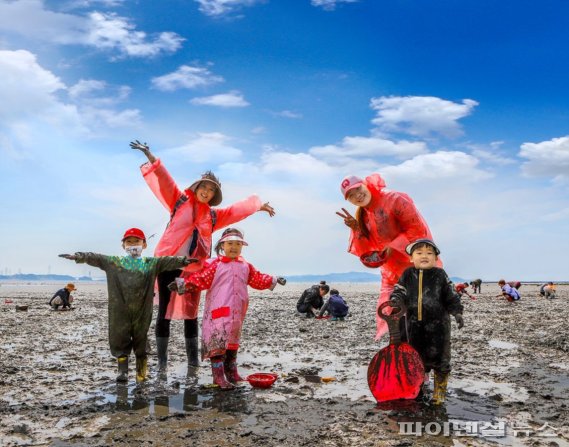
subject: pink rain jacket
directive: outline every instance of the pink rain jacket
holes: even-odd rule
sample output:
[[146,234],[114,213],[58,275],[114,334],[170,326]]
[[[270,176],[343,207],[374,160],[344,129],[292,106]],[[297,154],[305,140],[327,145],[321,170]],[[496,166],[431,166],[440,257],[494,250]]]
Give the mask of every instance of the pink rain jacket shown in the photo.
[[249,299],[247,287],[248,285],[258,290],[274,289],[277,278],[270,275],[261,273],[241,257],[233,259],[224,256],[220,256],[211,262],[206,268],[187,277],[185,283],[187,288],[198,291],[208,289],[205,300],[202,324],[202,359],[209,358],[225,354],[227,349],[238,350],[242,326],[248,307]]
[[[196,198],[194,192],[189,189],[183,191],[179,189],[175,182],[158,158],[154,163],[146,163],[141,166],[142,175],[152,191],[158,199],[171,214],[176,203],[183,193],[189,198],[179,206],[173,218],[159,241],[155,251],[155,256],[166,256],[189,255],[183,251],[189,249],[189,241],[195,227],[199,234],[197,248],[191,255],[200,261],[190,264],[184,268],[181,276],[186,277],[190,274],[203,268],[206,260],[210,257],[213,232],[242,220],[260,210],[262,204],[258,196],[253,195],[226,208],[216,208],[216,223],[213,225],[209,204],[200,203]],[[188,293],[184,298],[173,291],[165,316],[166,319],[193,319],[197,318],[200,296],[200,292]]]
[[[380,296],[377,303],[377,307],[384,302],[389,299],[394,287],[402,273],[411,266],[409,256],[405,251],[406,246],[411,242],[420,238],[426,238],[433,239],[431,233],[424,219],[415,206],[411,198],[406,194],[385,189],[385,183],[379,174],[372,174],[363,181],[373,195],[369,204],[364,209],[364,222],[369,232],[369,238],[365,238],[359,230],[351,230],[348,251],[359,257],[367,252],[374,251],[381,252],[388,247],[392,249],[391,254],[380,268],[382,277]],[[378,317],[376,308],[376,341],[387,331],[387,325],[384,320]],[[437,265],[442,268],[440,260]]]

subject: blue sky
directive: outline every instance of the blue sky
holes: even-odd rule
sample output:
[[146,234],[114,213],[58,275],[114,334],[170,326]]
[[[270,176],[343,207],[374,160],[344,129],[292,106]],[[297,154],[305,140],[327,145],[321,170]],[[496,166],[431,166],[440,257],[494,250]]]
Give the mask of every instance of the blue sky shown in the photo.
[[[281,274],[365,271],[356,258],[346,253],[348,232],[334,212],[347,204],[338,191],[343,176],[381,172],[390,188],[410,194],[429,223],[443,254],[446,270],[453,276],[489,279],[569,279],[565,255],[569,250],[569,82],[568,22],[569,4],[564,1],[443,1],[419,2],[371,0],[208,0],[153,2],[114,0],[0,0],[0,190],[2,197],[0,272],[100,273],[56,258],[58,253],[88,250],[119,255],[122,231],[136,225],[149,234],[162,232],[169,216],[145,186],[138,168],[145,158],[127,145],[132,138],[148,142],[183,188],[206,169],[213,169],[222,180],[225,205],[255,192],[277,209],[275,219],[260,213],[240,224],[250,243],[244,255],[261,270]],[[149,241],[153,250],[158,236]]]

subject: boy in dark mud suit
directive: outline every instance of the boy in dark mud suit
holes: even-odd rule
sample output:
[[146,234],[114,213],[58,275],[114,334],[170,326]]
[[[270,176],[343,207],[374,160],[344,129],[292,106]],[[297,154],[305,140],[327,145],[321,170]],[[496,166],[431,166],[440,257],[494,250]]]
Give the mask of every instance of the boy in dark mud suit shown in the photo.
[[406,247],[406,252],[410,255],[413,266],[404,271],[393,291],[390,298],[395,306],[399,303],[403,303],[407,309],[405,317],[400,320],[401,340],[407,342],[417,350],[423,361],[426,373],[434,370],[434,382],[433,403],[437,405],[443,403],[445,399],[450,369],[450,345],[451,325],[449,315],[454,315],[459,329],[464,325],[462,315],[463,307],[452,283],[443,269],[435,266],[440,252],[432,240],[426,239],[420,239],[413,242]]
[[109,342],[112,355],[118,359],[118,372],[117,381],[125,383],[128,379],[128,356],[133,349],[136,357],[136,381],[141,382],[146,379],[147,369],[147,335],[151,322],[155,280],[158,273],[182,268],[196,260],[190,258],[169,256],[159,257],[141,257],[142,250],[148,246],[143,232],[135,227],[125,231],[122,241],[123,249],[129,254],[125,256],[109,256],[88,252],[78,252],[73,255],[65,254],[58,256],[97,267],[106,272],[108,293],[108,310]]

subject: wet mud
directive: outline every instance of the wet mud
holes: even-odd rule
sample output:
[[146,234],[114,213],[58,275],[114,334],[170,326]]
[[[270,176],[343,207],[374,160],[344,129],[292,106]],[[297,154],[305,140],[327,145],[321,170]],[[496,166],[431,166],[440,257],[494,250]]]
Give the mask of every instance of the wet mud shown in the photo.
[[[59,284],[1,284],[0,289],[0,445],[106,446],[110,445],[171,446],[283,446],[483,446],[488,445],[569,446],[569,286],[559,286],[557,300],[538,298],[538,285],[523,285],[521,302],[512,304],[494,296],[500,291],[496,284],[485,284],[475,300],[463,299],[465,326],[460,332],[453,323],[451,372],[447,404],[435,408],[426,399],[377,405],[367,386],[367,365],[379,349],[388,343],[387,336],[379,342],[373,341],[378,284],[333,284],[347,300],[352,316],[345,321],[309,320],[296,316],[294,310],[299,293],[308,285],[291,284],[271,292],[251,291],[251,302],[243,330],[242,345],[238,359],[242,376],[256,372],[276,372],[280,377],[270,390],[253,389],[246,381],[233,391],[223,391],[211,386],[211,374],[207,361],[198,370],[186,368],[182,322],[172,322],[167,381],[156,377],[156,358],[152,351],[149,360],[150,379],[142,385],[135,385],[134,358],[130,361],[129,384],[122,385],[115,383],[116,367],[107,343],[107,305],[105,284],[79,284],[74,311],[54,312],[46,303]],[[502,432],[481,431],[480,427],[502,422],[506,429]],[[16,306],[28,306],[27,310],[16,310]],[[151,335],[151,352],[155,345]]]

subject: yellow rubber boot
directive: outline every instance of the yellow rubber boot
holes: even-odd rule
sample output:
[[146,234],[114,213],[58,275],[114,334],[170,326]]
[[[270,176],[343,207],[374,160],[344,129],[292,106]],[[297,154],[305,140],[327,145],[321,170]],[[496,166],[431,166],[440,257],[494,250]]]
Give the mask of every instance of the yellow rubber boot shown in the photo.
[[444,403],[446,398],[447,387],[448,383],[449,373],[440,373],[435,371],[434,376],[434,389],[433,394],[432,401],[434,405],[440,405]]
[[136,360],[136,382],[139,383],[145,381],[147,377],[147,358],[148,357],[145,356],[141,357],[137,357]]

